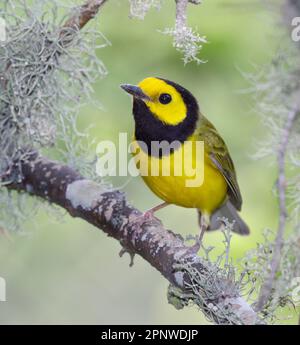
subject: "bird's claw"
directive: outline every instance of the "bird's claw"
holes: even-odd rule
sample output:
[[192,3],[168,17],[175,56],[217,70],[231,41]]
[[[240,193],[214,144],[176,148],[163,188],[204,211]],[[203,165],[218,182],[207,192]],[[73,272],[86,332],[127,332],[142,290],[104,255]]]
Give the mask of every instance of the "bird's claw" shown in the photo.
[[154,213],[150,211],[147,211],[145,212],[140,216],[146,220],[150,220],[150,219],[154,218]]
[[187,251],[189,253],[187,254],[196,255],[198,253],[201,247],[201,243],[198,238],[195,243],[191,246],[189,247]]
[[147,211],[143,213],[136,216],[134,220],[133,218],[133,222],[135,226],[142,226],[145,222],[153,220],[158,218],[155,217],[153,212],[151,211]]

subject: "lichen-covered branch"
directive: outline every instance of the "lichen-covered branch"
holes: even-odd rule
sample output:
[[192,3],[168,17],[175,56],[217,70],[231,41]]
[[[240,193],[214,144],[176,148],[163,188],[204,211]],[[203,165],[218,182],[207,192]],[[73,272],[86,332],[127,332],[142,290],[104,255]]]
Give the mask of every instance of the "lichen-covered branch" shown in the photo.
[[201,36],[190,27],[188,26],[187,21],[187,8],[189,3],[196,5],[200,5],[201,1],[195,0],[175,0],[176,4],[176,11],[175,28],[164,29],[163,33],[173,36],[173,46],[179,51],[183,54],[183,60],[185,64],[194,61],[198,63],[203,63],[203,60],[199,59],[198,54],[201,48],[202,48],[202,44],[207,42],[205,36]]
[[286,160],[286,155],[291,132],[295,120],[300,110],[298,106],[295,106],[289,113],[287,118],[287,122],[282,134],[281,142],[279,148],[277,157],[278,171],[278,179],[277,184],[279,203],[279,222],[275,242],[273,255],[270,266],[270,273],[261,288],[259,297],[256,308],[258,311],[262,310],[269,299],[271,294],[276,274],[279,268],[281,257],[281,250],[283,245],[284,237],[284,233],[286,226],[287,215],[286,198],[286,190],[287,184],[285,172]]
[[238,288],[234,281],[223,274],[216,266],[192,253],[181,237],[164,228],[158,219],[141,220],[142,213],[127,202],[124,193],[117,190],[112,190],[91,180],[86,179],[68,166],[47,159],[32,153],[31,158],[22,163],[22,178],[18,183],[10,184],[8,188],[28,193],[43,198],[64,208],[74,217],[79,217],[92,224],[120,242],[123,247],[130,253],[140,255],[154,267],[173,285],[180,289],[184,296],[197,296],[200,306],[207,317],[219,324],[255,324],[261,322],[254,311],[240,295]]
[[[292,196],[288,192],[291,182],[287,176],[286,169],[289,158],[294,156],[293,151],[298,151],[299,139],[297,135],[298,127],[297,122],[300,112],[300,106],[299,97],[300,95],[299,82],[293,83],[291,81],[294,77],[298,82],[297,76],[299,68],[298,58],[296,62],[291,64],[291,67],[285,71],[285,76],[286,82],[277,78],[276,84],[279,84],[279,91],[283,100],[280,100],[280,105],[284,105],[283,109],[287,109],[283,120],[276,131],[274,126],[272,129],[274,137],[276,134],[278,144],[275,151],[277,160],[278,172],[277,189],[279,208],[279,218],[276,236],[272,248],[272,254],[269,267],[269,271],[260,289],[259,296],[255,309],[260,312],[265,309],[272,299],[276,288],[276,280],[279,276],[283,276],[281,267],[284,259],[284,246],[288,246],[288,241],[284,239],[284,233],[287,226],[288,217],[287,208],[287,199]],[[300,1],[286,0],[282,6],[283,19],[288,27],[288,32],[290,33],[292,18],[300,15]],[[273,88],[268,86],[269,94],[273,96],[273,100],[276,98]],[[269,114],[270,122],[275,120],[272,118],[277,118],[277,113]],[[284,57],[284,64],[289,60],[288,55]],[[280,70],[277,66],[278,73],[276,70],[275,76],[280,75]],[[295,160],[293,157],[292,164],[298,167]],[[272,104],[275,110],[277,104],[273,101]],[[297,262],[296,255],[292,260]],[[291,109],[290,104],[295,104]],[[289,85],[288,89],[284,84]],[[279,112],[283,112],[281,108]],[[298,52],[293,50],[293,53]],[[276,145],[269,145],[274,147]]]
[[[87,29],[79,31],[97,12],[107,0],[85,0],[85,4],[77,8],[68,10],[59,14],[61,4],[56,0],[51,3],[51,11],[47,2],[35,1],[29,9],[25,1],[19,0],[13,2],[6,0],[0,6],[0,17],[6,18],[7,40],[0,45],[0,168],[0,177],[6,177],[17,160],[22,160],[26,159],[27,150],[46,148],[50,148],[56,145],[63,146],[65,150],[64,155],[68,161],[72,161],[74,166],[79,167],[79,162],[87,162],[79,156],[79,150],[83,157],[88,155],[79,149],[84,134],[79,136],[76,127],[76,119],[81,105],[93,103],[91,95],[92,91],[91,84],[100,77],[106,75],[107,72],[95,49],[106,44],[100,32]],[[90,40],[99,42],[98,46],[92,45]],[[89,164],[83,163],[85,167]],[[15,174],[14,179],[18,178]]]
[[78,8],[74,9],[74,15],[69,18],[63,26],[59,35],[64,36],[66,33],[69,34],[71,29],[75,32],[82,29],[86,24],[96,16],[99,10],[107,1],[108,0],[88,0],[87,2]]

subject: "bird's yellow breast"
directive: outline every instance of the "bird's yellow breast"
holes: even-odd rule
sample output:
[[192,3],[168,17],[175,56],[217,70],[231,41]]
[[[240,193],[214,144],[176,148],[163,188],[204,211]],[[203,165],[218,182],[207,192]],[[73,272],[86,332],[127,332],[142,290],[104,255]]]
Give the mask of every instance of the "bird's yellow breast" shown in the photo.
[[[136,140],[131,147],[135,153],[135,160],[143,179],[150,189],[160,198],[169,203],[189,208],[196,208],[200,210],[204,213],[210,214],[224,202],[227,192],[227,185],[225,180],[221,173],[214,167],[206,151],[199,152],[191,142],[195,143],[195,137],[191,136],[186,142],[182,144],[170,155],[160,157],[151,156],[142,150]],[[189,167],[193,167],[194,176],[189,169],[182,168],[178,169],[178,163]],[[169,171],[165,169],[169,165]],[[181,172],[180,176],[177,176],[179,172]]]

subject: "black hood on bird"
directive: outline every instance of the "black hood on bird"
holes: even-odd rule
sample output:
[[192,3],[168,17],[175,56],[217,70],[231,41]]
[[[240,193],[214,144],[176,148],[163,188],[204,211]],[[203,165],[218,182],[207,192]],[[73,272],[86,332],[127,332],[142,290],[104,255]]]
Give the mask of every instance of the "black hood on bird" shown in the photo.
[[159,142],[164,141],[171,143],[175,141],[184,142],[195,130],[199,114],[199,109],[197,101],[193,95],[187,90],[181,86],[175,83],[165,79],[159,78],[175,88],[181,95],[187,107],[187,115],[183,121],[176,125],[169,125],[164,123],[154,116],[145,103],[139,99],[134,99],[133,104],[133,113],[135,121],[135,136],[136,140],[144,142],[148,148],[148,153],[150,153],[151,141],[157,141]]

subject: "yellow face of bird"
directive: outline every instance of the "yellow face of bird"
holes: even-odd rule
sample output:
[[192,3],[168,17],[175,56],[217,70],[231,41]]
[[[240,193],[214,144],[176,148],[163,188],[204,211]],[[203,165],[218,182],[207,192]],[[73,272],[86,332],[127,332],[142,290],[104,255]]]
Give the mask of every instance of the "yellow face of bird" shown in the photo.
[[197,125],[200,116],[199,107],[196,99],[188,90],[176,83],[166,79],[153,77],[149,77],[141,81],[138,85],[124,84],[120,85],[124,91],[133,96],[133,105],[132,112],[135,122],[135,139],[144,142],[149,148],[152,142],[157,142],[165,141],[170,143],[176,141],[182,142],[192,135]]
[[187,108],[183,99],[180,93],[171,85],[164,81],[164,80],[152,77],[150,77],[141,81],[138,86],[147,97],[144,101],[147,106],[150,110],[153,115],[157,117],[161,121],[169,125],[176,125],[182,122],[186,118],[187,114]]

